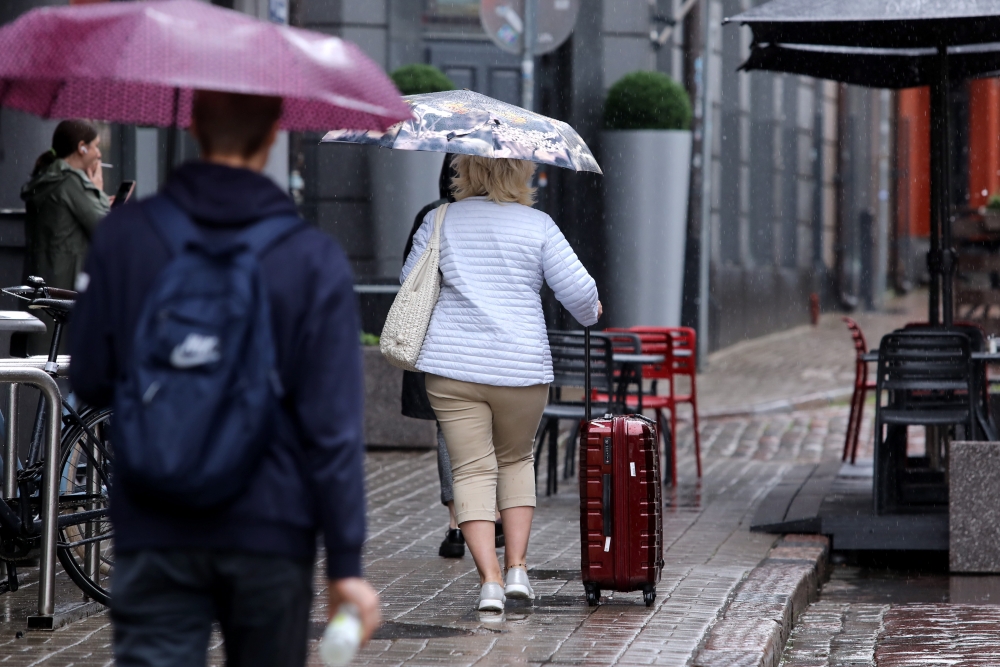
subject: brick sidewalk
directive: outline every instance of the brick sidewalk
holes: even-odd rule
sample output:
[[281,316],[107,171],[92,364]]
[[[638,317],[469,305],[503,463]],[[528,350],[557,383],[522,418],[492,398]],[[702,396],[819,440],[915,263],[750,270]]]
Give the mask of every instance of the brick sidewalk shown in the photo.
[[[813,411],[708,421],[703,427],[704,479],[697,484],[689,432],[680,432],[680,486],[665,493],[665,567],[655,606],[647,610],[638,594],[616,594],[598,608],[586,607],[579,577],[578,499],[574,481],[562,482],[558,495],[540,498],[528,557],[538,598],[533,605],[510,605],[504,617],[474,612],[479,587],[471,559],[445,560],[436,555],[448,518],[439,502],[434,454],[373,453],[368,456],[369,539],[365,549],[366,572],[381,594],[386,625],[362,655],[357,664],[390,665],[549,663],[686,665],[740,582],[767,555],[777,536],[752,534],[746,529],[756,504],[793,464],[839,456],[846,416],[844,406]],[[110,627],[106,614],[99,614],[52,633],[28,633],[16,639],[38,590],[30,582],[17,593],[0,597],[5,612],[0,623],[0,665],[110,665]],[[314,608],[314,634],[318,637],[325,613],[324,598],[318,594]],[[223,647],[216,634],[211,664],[223,664]],[[59,600],[74,599],[79,593],[63,580]]]
[[[759,405],[778,403],[827,392],[848,394],[853,385],[855,354],[850,334],[839,313],[822,315],[818,327],[804,326],[733,345],[710,355],[706,369],[698,376],[699,406],[703,414],[742,411]],[[909,322],[927,320],[926,292],[920,290],[890,302],[885,312],[852,314],[864,332],[869,348],[876,348],[884,334]]]
[[935,666],[992,667],[1000,664],[1000,606],[996,606],[995,592],[997,577],[949,577],[945,574],[931,575],[895,572],[859,577],[860,568],[836,567],[831,581],[824,586],[823,599],[811,605],[799,619],[786,646],[781,666],[786,667],[926,667]]

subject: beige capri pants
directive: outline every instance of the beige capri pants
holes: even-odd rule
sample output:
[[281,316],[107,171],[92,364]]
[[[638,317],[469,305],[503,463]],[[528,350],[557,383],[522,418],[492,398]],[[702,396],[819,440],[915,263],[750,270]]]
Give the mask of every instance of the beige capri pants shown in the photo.
[[427,373],[426,391],[441,427],[452,464],[455,510],[458,523],[475,520],[494,521],[496,509],[536,505],[533,448],[535,434],[547,401],[548,385],[543,384],[524,387],[504,387],[459,381]]

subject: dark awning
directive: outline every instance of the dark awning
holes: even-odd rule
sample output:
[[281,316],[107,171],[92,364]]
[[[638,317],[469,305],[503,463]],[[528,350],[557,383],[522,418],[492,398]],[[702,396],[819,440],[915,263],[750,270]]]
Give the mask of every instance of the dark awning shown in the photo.
[[755,42],[771,44],[782,43],[849,46],[898,49],[987,43],[1000,41],[1000,0],[774,0],[726,20],[746,24],[752,28]]
[[[750,56],[740,69],[747,70],[764,70],[796,74],[839,81],[845,83],[869,87],[899,89],[928,85],[939,75],[937,50],[933,48],[915,49],[880,49],[792,44],[756,44],[751,49]],[[1000,71],[1000,42],[948,48],[949,78],[954,81],[990,75]]]

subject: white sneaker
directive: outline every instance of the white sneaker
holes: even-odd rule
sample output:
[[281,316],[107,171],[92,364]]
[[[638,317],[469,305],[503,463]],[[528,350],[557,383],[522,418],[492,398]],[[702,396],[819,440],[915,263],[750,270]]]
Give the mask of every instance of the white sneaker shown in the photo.
[[507,571],[504,591],[507,597],[514,599],[533,599],[534,595],[533,590],[530,585],[526,569],[519,567],[512,567]]
[[504,604],[506,599],[503,588],[499,583],[493,582],[487,582],[482,585],[478,607],[479,611],[493,611],[502,612],[504,609]]

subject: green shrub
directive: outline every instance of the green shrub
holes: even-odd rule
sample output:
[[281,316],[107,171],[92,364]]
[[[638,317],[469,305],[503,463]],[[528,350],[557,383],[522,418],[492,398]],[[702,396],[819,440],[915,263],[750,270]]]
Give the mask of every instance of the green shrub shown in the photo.
[[689,99],[684,88],[666,75],[658,72],[636,71],[624,76],[610,88],[604,107],[604,125],[605,129],[624,130],[656,129],[675,130],[690,130],[692,112]]
[[988,200],[986,205],[986,209],[992,211],[1000,211],[1000,192],[991,195]]
[[411,64],[399,68],[392,72],[390,76],[397,87],[403,95],[420,94],[454,90],[454,83],[439,69],[431,65],[423,64]]
[[379,346],[380,342],[380,337],[374,334],[363,332],[361,332],[360,339],[361,345],[366,346]]

